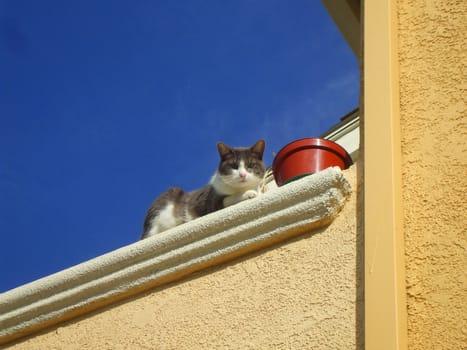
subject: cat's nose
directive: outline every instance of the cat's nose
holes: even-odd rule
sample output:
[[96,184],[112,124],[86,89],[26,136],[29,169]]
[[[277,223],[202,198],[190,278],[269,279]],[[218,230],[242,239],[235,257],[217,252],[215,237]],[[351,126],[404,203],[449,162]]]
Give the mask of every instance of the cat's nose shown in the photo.
[[239,175],[242,180],[243,180],[247,177],[247,173],[245,172],[239,172]]

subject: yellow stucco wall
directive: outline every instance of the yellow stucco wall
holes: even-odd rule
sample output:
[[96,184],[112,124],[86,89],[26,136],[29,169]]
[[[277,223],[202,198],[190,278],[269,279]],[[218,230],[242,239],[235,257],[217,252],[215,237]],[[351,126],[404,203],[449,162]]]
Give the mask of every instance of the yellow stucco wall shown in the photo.
[[[357,345],[356,319],[361,310],[357,314],[356,301],[357,296],[356,247],[356,195],[352,194],[344,209],[330,226],[317,232],[311,232],[285,243],[195,275],[190,278],[150,292],[132,300],[60,326],[11,346],[14,349],[203,349],[227,348],[232,349],[355,349]],[[346,176],[354,189],[356,185],[356,166],[346,171]]]
[[467,345],[467,284],[466,279],[467,257],[466,253],[467,223],[467,151],[466,74],[467,4],[464,0],[450,1],[402,0],[398,4],[399,22],[400,90],[404,220],[408,309],[408,349],[464,349]]

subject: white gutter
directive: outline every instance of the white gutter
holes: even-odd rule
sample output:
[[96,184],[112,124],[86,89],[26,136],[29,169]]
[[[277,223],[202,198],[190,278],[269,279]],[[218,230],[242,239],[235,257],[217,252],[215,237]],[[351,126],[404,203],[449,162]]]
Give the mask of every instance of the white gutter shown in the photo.
[[339,168],[330,168],[319,173],[306,177],[279,188],[270,191],[255,198],[203,217],[150,238],[143,240],[7,292],[0,294],[0,345],[68,319],[75,317],[157,286],[173,281],[199,270],[221,263],[292,237],[329,224],[338,214],[350,193],[350,186]]
[[322,137],[335,142],[344,148],[349,154],[352,158],[354,162],[358,159],[360,143],[360,127],[359,129],[360,120],[359,115],[338,128],[333,130]]

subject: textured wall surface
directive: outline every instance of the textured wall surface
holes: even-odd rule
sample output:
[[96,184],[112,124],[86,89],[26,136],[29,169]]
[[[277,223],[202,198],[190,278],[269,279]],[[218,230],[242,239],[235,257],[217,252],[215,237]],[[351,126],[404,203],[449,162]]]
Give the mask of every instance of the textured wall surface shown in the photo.
[[466,63],[467,3],[463,0],[452,1],[400,0],[399,5],[399,30],[400,82],[403,177],[404,223],[406,245],[409,349],[465,349],[467,342],[467,286],[466,277],[467,257],[466,253],[467,223],[467,162]]
[[[331,225],[317,232],[311,232],[285,243],[193,276],[103,311],[52,329],[10,347],[16,349],[241,349],[355,349],[357,345],[356,318],[357,279],[356,266],[356,227],[355,194],[352,194],[341,213]],[[356,185],[355,165],[344,173],[354,189]]]

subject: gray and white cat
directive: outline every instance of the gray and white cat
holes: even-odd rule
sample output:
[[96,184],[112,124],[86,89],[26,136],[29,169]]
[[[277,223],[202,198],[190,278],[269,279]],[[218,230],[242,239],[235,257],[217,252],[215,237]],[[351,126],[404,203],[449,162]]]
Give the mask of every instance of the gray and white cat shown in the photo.
[[176,226],[207,214],[224,208],[244,200],[256,197],[258,193],[258,187],[265,173],[265,166],[262,159],[266,142],[259,140],[251,148],[237,147],[230,147],[220,141],[217,145],[220,161],[218,168],[212,177],[208,185],[195,191],[185,193],[183,189],[175,187],[170,188],[156,199],[148,210],[144,222],[144,229],[141,239],[149,237]]

